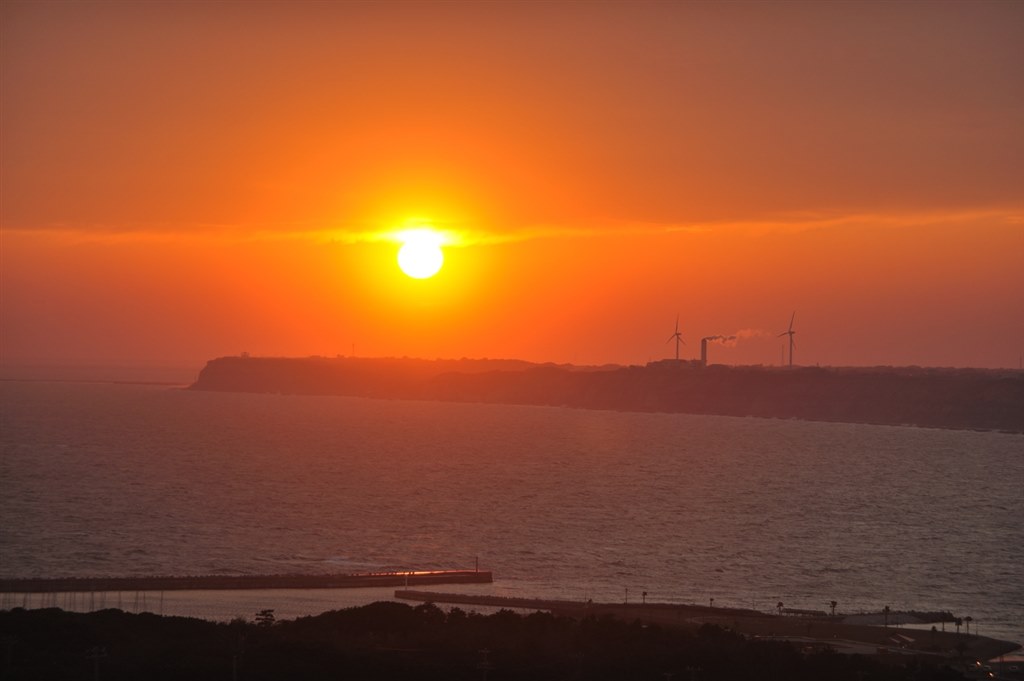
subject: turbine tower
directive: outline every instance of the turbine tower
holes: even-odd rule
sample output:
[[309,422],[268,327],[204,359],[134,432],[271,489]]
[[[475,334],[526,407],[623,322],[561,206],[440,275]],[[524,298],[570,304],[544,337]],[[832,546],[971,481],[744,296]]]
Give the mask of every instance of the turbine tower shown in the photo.
[[682,340],[681,333],[679,329],[679,318],[677,314],[677,316],[674,335],[673,333],[666,342],[671,342],[674,338],[676,342],[675,360],[678,362],[680,358],[679,356],[680,352],[680,344],[685,344],[685,341]]
[[795,317],[795,311],[794,311],[790,321],[788,330],[779,334],[778,337],[789,335],[789,366],[793,367],[793,350],[795,346],[793,324]]

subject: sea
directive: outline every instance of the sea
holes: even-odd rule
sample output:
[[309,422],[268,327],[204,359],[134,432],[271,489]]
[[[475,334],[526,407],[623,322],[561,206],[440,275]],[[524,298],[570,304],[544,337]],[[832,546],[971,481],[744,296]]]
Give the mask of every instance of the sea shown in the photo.
[[[677,414],[612,412],[549,407],[195,391],[164,385],[0,380],[0,577],[28,577],[320,573],[470,568],[493,570],[494,584],[432,587],[455,592],[577,600],[711,604],[774,611],[778,606],[826,611],[834,599],[843,613],[939,609],[972,619],[972,633],[1024,642],[1024,436],[1018,434]],[[0,608],[57,606],[80,611],[111,607],[217,619],[250,618],[262,608],[290,618],[394,597],[392,588],[346,590],[53,594],[0,593]]]

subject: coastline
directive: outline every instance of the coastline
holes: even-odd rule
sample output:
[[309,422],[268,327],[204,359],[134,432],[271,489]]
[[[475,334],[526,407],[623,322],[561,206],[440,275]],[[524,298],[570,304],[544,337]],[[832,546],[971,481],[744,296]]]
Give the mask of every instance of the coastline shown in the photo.
[[565,365],[536,365],[508,360],[455,360],[377,359],[342,357],[276,358],[242,356],[209,360],[190,390],[339,396],[562,407],[629,412],[655,412],[748,417],[1017,433],[1024,433],[1024,372],[1008,370],[936,369],[913,367],[838,368],[832,367],[731,367],[690,362],[655,362],[643,367],[576,367]]
[[712,624],[735,631],[749,637],[788,640],[819,648],[830,647],[840,652],[885,656],[894,655],[910,655],[975,658],[989,660],[1022,650],[1021,644],[971,634],[940,631],[924,631],[894,625],[886,626],[847,622],[847,615],[826,616],[776,615],[749,609],[651,602],[639,604],[582,602],[574,601],[399,590],[394,593],[397,599],[436,604],[471,605],[541,611],[577,618],[611,616],[624,620],[668,626],[691,627]]

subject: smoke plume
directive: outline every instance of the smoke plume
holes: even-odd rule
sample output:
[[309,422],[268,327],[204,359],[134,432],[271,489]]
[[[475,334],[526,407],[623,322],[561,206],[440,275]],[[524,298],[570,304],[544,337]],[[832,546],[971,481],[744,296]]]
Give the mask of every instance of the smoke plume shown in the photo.
[[726,347],[735,347],[739,341],[760,338],[769,338],[774,335],[764,329],[743,328],[730,335],[714,335],[701,339],[710,342],[714,342]]
[[727,347],[735,347],[737,340],[737,336],[733,335],[729,336],[717,335],[702,338],[702,341],[716,342]]

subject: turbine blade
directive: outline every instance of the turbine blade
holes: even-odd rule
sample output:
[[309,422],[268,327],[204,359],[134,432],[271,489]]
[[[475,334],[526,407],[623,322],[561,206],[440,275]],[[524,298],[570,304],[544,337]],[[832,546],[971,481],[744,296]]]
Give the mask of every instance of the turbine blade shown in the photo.
[[791,320],[789,326],[789,330],[792,331],[793,323],[795,319],[795,311],[794,311],[791,317]]
[[779,336],[776,337],[781,337],[786,335],[789,333],[787,332],[783,332],[777,335]]

